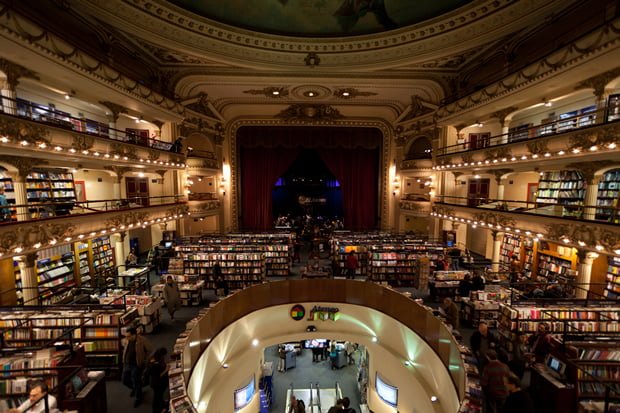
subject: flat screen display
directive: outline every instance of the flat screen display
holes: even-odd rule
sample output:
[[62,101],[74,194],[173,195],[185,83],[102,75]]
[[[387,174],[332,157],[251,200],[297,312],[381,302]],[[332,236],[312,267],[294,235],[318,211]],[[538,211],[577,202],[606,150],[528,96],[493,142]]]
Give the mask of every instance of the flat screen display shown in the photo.
[[377,394],[384,402],[394,407],[398,406],[397,405],[398,399],[398,388],[388,384],[382,380],[381,376],[377,372],[376,377],[375,386]]
[[173,243],[171,242],[173,241],[168,241],[164,242],[164,247],[167,248],[171,248]]
[[565,363],[564,363],[555,357],[554,357],[550,355],[547,358],[547,362],[546,364],[548,368],[557,373],[561,375],[563,375],[566,367]]
[[325,339],[314,339],[310,340],[305,340],[304,343],[304,348],[308,349],[319,348],[328,348],[329,346],[329,340]]
[[234,409],[238,410],[248,405],[252,399],[254,395],[255,389],[255,383],[254,376],[252,376],[247,384],[239,389],[235,390],[234,395]]

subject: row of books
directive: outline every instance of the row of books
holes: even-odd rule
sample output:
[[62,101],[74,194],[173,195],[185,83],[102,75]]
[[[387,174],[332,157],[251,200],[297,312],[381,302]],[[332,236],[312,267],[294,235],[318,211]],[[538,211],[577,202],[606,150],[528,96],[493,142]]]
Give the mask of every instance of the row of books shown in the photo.
[[569,307],[555,308],[523,307],[514,307],[504,306],[502,310],[510,319],[549,320],[553,318],[557,319],[570,320],[619,320],[620,314],[618,310],[612,310],[602,307],[597,309],[587,308],[567,308]]

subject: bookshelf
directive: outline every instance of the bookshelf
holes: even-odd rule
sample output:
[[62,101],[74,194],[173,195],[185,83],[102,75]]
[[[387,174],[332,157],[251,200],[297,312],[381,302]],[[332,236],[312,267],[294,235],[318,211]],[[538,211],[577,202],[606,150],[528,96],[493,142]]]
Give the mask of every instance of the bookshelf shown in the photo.
[[468,271],[435,271],[433,275],[432,279],[429,283],[431,286],[431,294],[434,298],[455,297],[460,282]]
[[487,286],[485,291],[471,291],[469,299],[463,299],[463,319],[473,327],[477,327],[480,321],[486,321],[489,327],[495,328],[499,319],[500,309],[500,304],[505,303],[509,300],[511,294],[510,290],[504,288],[499,286]]
[[578,349],[579,357],[576,359],[571,360],[577,365],[576,386],[578,400],[603,400],[605,396],[605,389],[604,385],[611,387],[618,394],[620,394],[620,343],[616,342],[611,343],[589,342],[570,343]]
[[607,121],[609,122],[614,121],[620,119],[620,94],[614,94],[609,96],[608,100],[607,109]]
[[54,202],[55,204],[48,207],[41,206],[30,208],[30,212],[36,217],[44,217],[58,215],[65,215],[69,214],[76,200],[76,198],[72,173],[62,170],[49,170],[35,169],[27,176],[26,185],[27,199],[29,203],[35,203]]
[[608,266],[606,276],[606,284],[605,289],[603,293],[604,296],[610,299],[617,300],[620,298],[620,258],[616,257],[608,256]]
[[[381,283],[413,286],[417,286],[421,285],[419,277],[420,266],[424,265],[419,262],[421,258],[436,254],[438,247],[443,254],[443,247],[439,244],[428,243],[421,241],[402,240],[402,242],[394,243],[379,243],[367,247],[369,251],[369,276],[370,280]],[[426,277],[421,284],[428,284],[428,270],[425,274]],[[428,260],[425,260],[430,271]]]
[[74,276],[74,268],[75,264],[74,255],[69,245],[42,251],[38,255],[42,257],[36,263],[36,268],[38,284],[38,292],[40,304],[45,305],[55,304],[61,301],[71,288],[75,287],[76,283]]
[[553,251],[538,249],[537,266],[537,277],[542,277],[549,281],[556,281],[564,284],[572,282],[576,279],[576,263],[574,253],[571,257],[563,256]]
[[190,275],[199,276],[206,279],[205,286],[212,289],[216,288],[214,279],[212,273],[212,269],[215,263],[219,262],[222,270],[222,274],[230,289],[241,289],[254,284],[262,283],[265,278],[265,269],[264,265],[265,257],[264,253],[256,252],[252,253],[238,252],[228,252],[224,253],[198,253],[185,255],[184,260],[184,275]]
[[[0,187],[4,188],[5,192],[5,196],[8,204],[11,205],[15,205],[15,199],[14,188],[12,178],[6,171],[0,170]],[[16,212],[15,208],[11,208],[11,214],[10,219],[13,221],[17,220],[16,216]]]
[[131,313],[122,308],[93,309],[89,307],[66,306],[52,309],[41,307],[36,310],[23,310],[0,313],[0,326],[5,332],[6,348],[35,347],[40,347],[52,342],[57,343],[72,344],[79,343],[84,347],[87,367],[100,369],[104,369],[110,374],[120,374],[120,364],[122,351],[121,340],[121,328],[132,321]]
[[620,223],[620,217],[615,209],[618,208],[618,201],[620,197],[620,169],[609,171],[603,175],[598,185],[597,206],[604,207],[606,208],[596,208],[596,219],[616,223]]
[[[538,190],[536,196],[536,203],[543,207],[546,204],[558,204],[568,206],[572,206],[583,205],[585,194],[585,181],[580,172],[574,171],[555,171],[551,172],[545,172],[540,176]],[[571,216],[577,213],[578,209],[573,210],[564,208],[563,215]]]
[[80,287],[92,287],[92,283],[90,263],[92,260],[90,257],[90,246],[89,241],[80,242],[74,243],[74,252],[76,259],[75,272],[75,276],[79,283]]
[[521,261],[521,237],[510,233],[505,233],[503,237],[502,243],[500,251],[500,261],[501,263],[509,265],[513,256],[516,256]]
[[[124,319],[126,320],[124,328],[128,328],[132,326],[136,328],[140,328],[143,333],[148,334],[152,333],[157,327],[160,321],[160,310],[163,306],[163,301],[161,298],[148,295],[136,295],[128,294],[120,290],[107,291],[106,295],[99,298],[100,304],[107,305],[124,305],[128,307],[131,312],[126,313]],[[137,312],[137,318],[134,313]]]
[[160,283],[154,286],[151,290],[154,296],[159,297],[163,300],[163,293],[164,285],[168,276],[172,276],[176,283],[178,284],[181,303],[184,306],[197,306],[202,304],[203,289],[205,285],[205,281],[201,279],[201,275],[197,274],[185,274],[162,274]]
[[96,238],[90,241],[92,254],[92,277],[94,282],[90,284],[95,287],[101,287],[106,286],[110,287],[114,285],[114,280],[116,277],[116,271],[113,250],[110,243],[109,237],[102,237],[100,238]]
[[537,243],[531,239],[525,238],[522,243],[523,247],[523,271],[525,278],[533,279],[534,261],[537,250]]

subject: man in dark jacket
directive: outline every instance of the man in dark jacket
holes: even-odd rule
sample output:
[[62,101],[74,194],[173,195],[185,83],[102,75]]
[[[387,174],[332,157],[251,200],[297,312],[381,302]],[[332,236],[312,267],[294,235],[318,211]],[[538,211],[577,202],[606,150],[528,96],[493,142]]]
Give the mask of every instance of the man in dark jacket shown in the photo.
[[478,330],[473,333],[470,340],[471,348],[478,360],[478,366],[480,371],[482,371],[487,361],[487,352],[492,349],[495,349],[498,344],[498,339],[488,328],[486,321],[480,321],[478,325]]

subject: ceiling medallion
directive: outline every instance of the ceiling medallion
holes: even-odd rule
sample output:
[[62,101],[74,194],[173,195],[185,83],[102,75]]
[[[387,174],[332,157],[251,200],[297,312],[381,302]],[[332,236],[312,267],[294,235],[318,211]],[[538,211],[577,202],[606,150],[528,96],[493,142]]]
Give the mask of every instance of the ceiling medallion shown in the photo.
[[314,85],[303,85],[296,87],[290,92],[293,97],[301,99],[311,99],[315,100],[320,99],[325,99],[329,98],[332,94],[332,90],[324,86]]
[[314,98],[319,96],[319,92],[311,90],[310,90],[303,92],[303,95],[307,97]]

